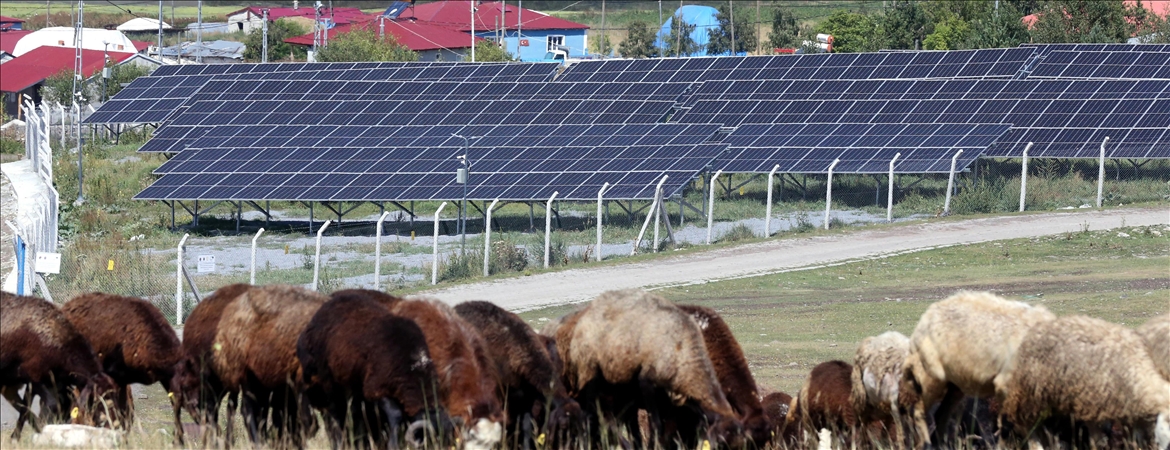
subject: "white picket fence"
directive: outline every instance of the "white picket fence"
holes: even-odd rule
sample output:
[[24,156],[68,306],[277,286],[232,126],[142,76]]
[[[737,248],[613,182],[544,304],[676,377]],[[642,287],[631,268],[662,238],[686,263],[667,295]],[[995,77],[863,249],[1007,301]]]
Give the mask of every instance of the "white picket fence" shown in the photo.
[[[48,106],[42,104],[40,110],[25,97],[25,160],[8,164],[4,171],[12,182],[17,201],[16,215],[4,218],[19,237],[13,248],[23,261],[17,261],[17,286],[13,290],[25,295],[30,295],[37,280],[36,256],[38,252],[57,253],[58,229],[59,194],[53,186],[53,173],[52,152],[50,144],[51,112]],[[42,282],[42,295],[48,296]]]

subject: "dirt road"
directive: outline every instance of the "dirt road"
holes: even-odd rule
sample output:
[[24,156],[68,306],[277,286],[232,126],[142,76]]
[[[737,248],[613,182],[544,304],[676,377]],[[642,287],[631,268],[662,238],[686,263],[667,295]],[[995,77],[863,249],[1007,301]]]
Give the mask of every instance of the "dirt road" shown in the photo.
[[452,303],[473,300],[489,300],[511,310],[525,310],[554,305],[587,301],[606,290],[628,288],[654,288],[690,284],[826,266],[934,248],[996,240],[1033,237],[1080,231],[1086,226],[1093,231],[1128,226],[1170,225],[1170,210],[1163,208],[1149,209],[1120,209],[1101,211],[1048,212],[1041,214],[1012,215],[956,221],[934,221],[882,229],[858,230],[839,235],[801,238],[784,238],[756,244],[726,248],[645,262],[592,268],[585,268],[448,287],[425,293]]

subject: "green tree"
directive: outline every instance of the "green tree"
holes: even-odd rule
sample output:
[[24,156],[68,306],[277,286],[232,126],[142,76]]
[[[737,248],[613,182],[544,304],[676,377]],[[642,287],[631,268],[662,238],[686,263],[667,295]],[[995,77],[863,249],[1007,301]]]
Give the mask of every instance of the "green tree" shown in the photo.
[[494,42],[489,40],[483,40],[476,43],[476,62],[506,62],[514,60],[513,56],[503,48],[498,45]]
[[[746,52],[756,48],[758,42],[754,25],[746,14],[746,10],[741,9],[740,18],[732,24],[733,10],[728,4],[719,4],[716,18],[719,24],[718,28],[707,30],[709,37],[707,48],[708,55],[715,55],[727,53],[731,54],[733,43],[735,52]],[[734,28],[734,43],[732,32]]]
[[113,65],[110,79],[106,85],[106,98],[111,98],[124,88],[124,84],[128,84],[138,78],[149,74],[152,71],[146,67],[132,64]]
[[869,15],[841,10],[837,10],[818,25],[816,32],[830,34],[834,37],[833,48],[834,52],[856,52],[875,51],[880,49],[882,45],[877,24]]
[[1072,43],[1111,43],[1123,42],[1133,35],[1136,29],[1132,21],[1145,12],[1135,10],[1141,6],[1127,7],[1122,0],[1050,0],[1041,4],[1036,12],[1037,20],[1031,32],[1034,42],[1051,43],[1067,42]]
[[[39,90],[42,100],[50,103],[67,107],[73,104],[73,73],[72,69],[62,69],[62,70],[46,78]],[[84,97],[80,99],[82,104],[86,103],[88,99]]]
[[624,57],[631,58],[654,58],[659,56],[659,49],[655,44],[656,36],[648,22],[637,20],[629,24],[627,37],[621,44],[619,50]]
[[[285,39],[303,35],[310,32],[305,30],[301,25],[291,20],[279,19],[270,24],[268,28],[268,61],[278,61],[287,58],[291,55],[294,59],[304,59],[307,51],[301,46],[295,46],[284,42]],[[258,27],[248,34],[244,42],[246,46],[243,58],[251,62],[258,62],[262,60],[263,34],[262,30]]]
[[[361,30],[355,30],[346,33],[340,34],[330,40],[327,46],[319,50],[316,59],[322,62],[390,61],[418,61],[418,53],[397,43],[393,36],[388,34],[380,40],[373,31]],[[477,61],[481,60],[478,50],[480,48],[477,44]]]
[[665,55],[670,56],[690,56],[699,51],[701,47],[694,41],[691,35],[695,30],[696,26],[685,21],[681,15],[677,15],[671,19],[671,31],[666,41],[666,50]]
[[1024,15],[1009,2],[1003,2],[998,13],[993,12],[981,18],[970,21],[971,32],[967,48],[996,48],[1017,47],[1020,43],[1028,42],[1029,38],[1028,30],[1021,20]]
[[592,46],[595,53],[608,56],[614,49],[608,35],[604,33],[592,40],[593,45]]
[[933,32],[925,37],[922,43],[922,48],[928,50],[957,50],[965,48],[971,39],[972,29],[969,24],[958,16],[953,15],[940,22],[935,23]]
[[917,2],[910,0],[895,0],[885,13],[880,22],[883,35],[888,48],[897,49],[913,49],[932,31],[933,25],[925,11]]
[[793,48],[798,47],[801,43],[801,28],[795,16],[792,11],[786,8],[777,8],[773,10],[772,19],[772,29],[769,35],[769,43],[772,48]]

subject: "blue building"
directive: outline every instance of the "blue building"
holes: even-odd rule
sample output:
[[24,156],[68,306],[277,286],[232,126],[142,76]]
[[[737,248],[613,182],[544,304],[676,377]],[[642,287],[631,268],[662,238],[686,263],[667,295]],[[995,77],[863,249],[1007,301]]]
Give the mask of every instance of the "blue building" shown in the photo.
[[[474,35],[501,44],[506,51],[522,61],[541,61],[549,50],[562,46],[568,48],[569,57],[580,57],[588,54],[587,25],[558,18],[541,12],[521,8],[516,4],[500,2],[475,2]],[[399,13],[397,20],[414,20],[471,34],[472,30],[472,1],[438,1],[409,7]]]

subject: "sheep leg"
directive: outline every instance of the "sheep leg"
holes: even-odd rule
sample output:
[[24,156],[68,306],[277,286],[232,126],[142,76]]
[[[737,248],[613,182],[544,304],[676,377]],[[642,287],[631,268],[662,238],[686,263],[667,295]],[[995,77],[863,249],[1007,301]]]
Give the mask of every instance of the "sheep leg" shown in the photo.
[[332,400],[328,406],[325,416],[327,421],[327,430],[332,450],[339,450],[342,446],[342,442],[344,438],[344,427],[347,410],[346,402],[335,399],[330,399]]
[[965,396],[957,387],[950,385],[947,390],[935,414],[935,420],[936,426],[934,431],[935,435],[933,440],[941,445],[954,444],[951,440],[957,438],[958,431],[962,429],[961,424],[954,420],[957,412]]
[[[31,391],[31,382],[24,387],[26,399],[22,399],[16,389],[7,386],[0,389],[4,397],[18,412],[18,418],[13,432],[11,436],[11,440],[19,441],[25,421],[28,420],[29,410],[28,406],[32,396]],[[36,425],[34,421],[34,429]]]
[[520,420],[522,447],[523,450],[530,450],[535,440],[534,431],[534,422],[531,413],[526,412],[521,416]]
[[260,413],[263,408],[259,403],[256,393],[248,389],[244,389],[242,397],[242,402],[240,411],[250,440],[254,447],[259,447],[260,441],[260,422],[259,417]]
[[[224,445],[225,449],[230,450],[231,445],[233,442],[233,436],[235,412],[239,403],[239,399],[240,393],[237,391],[232,391],[229,395],[226,413],[227,415],[227,422],[225,428]],[[243,414],[242,409],[240,414]]]
[[382,412],[385,416],[385,420],[388,427],[387,433],[388,437],[386,447],[388,449],[394,450],[398,449],[399,437],[399,429],[402,423],[403,413],[401,407],[388,397],[384,397],[378,401],[378,405]]

